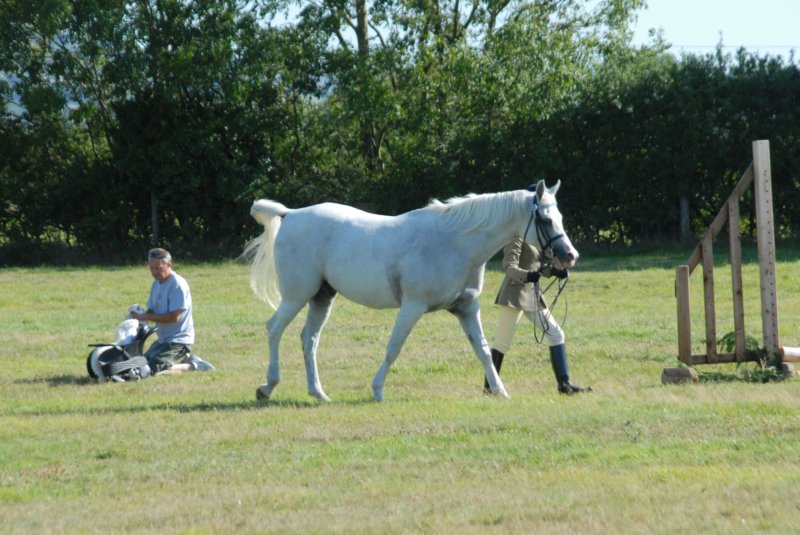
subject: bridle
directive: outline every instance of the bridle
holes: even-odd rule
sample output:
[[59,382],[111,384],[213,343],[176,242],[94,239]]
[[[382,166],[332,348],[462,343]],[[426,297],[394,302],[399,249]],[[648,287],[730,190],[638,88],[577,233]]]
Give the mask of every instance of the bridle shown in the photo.
[[[530,217],[522,240],[525,241],[532,222],[533,222],[538,243],[543,254],[547,250],[552,252],[552,243],[566,236],[564,233],[554,234],[552,236],[544,226],[543,220],[539,212],[539,203],[538,196],[534,195],[533,200],[533,204]],[[555,206],[555,203],[542,206],[546,207]]]
[[[549,320],[552,315],[552,310],[556,305],[568,282],[568,278],[563,279],[555,278],[543,291],[538,281],[534,283],[534,292],[538,305],[537,312],[540,316],[540,322],[543,328],[541,338],[537,334],[534,322],[534,340],[541,345],[549,331]],[[566,235],[562,233],[551,235],[544,226],[542,217],[539,213],[539,201],[538,196],[534,194],[532,211],[523,238],[523,243],[533,222],[536,235],[543,257],[548,249],[553,256],[552,244]],[[558,290],[550,307],[546,307],[542,296],[558,281]],[[565,307],[564,320],[559,324],[563,326],[566,322],[568,311],[568,304],[565,300]],[[541,266],[539,272],[543,272]]]

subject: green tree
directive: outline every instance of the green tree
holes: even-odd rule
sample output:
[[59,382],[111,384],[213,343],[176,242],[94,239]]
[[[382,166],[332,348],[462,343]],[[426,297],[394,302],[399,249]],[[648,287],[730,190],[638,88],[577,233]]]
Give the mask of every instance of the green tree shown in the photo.
[[[550,162],[550,173],[569,178],[569,185],[560,196],[564,203],[581,208],[570,216],[579,239],[597,243],[632,244],[679,238],[681,230],[680,209],[682,199],[689,208],[691,230],[701,234],[714,217],[751,160],[751,141],[770,138],[773,155],[773,178],[779,226],[787,237],[796,229],[797,198],[795,181],[798,174],[797,125],[798,68],[775,58],[759,58],[741,51],[734,57],[717,52],[703,56],[688,55],[678,60],[671,55],[645,50],[618,62],[606,61],[583,87],[576,103],[547,120],[535,122],[521,132],[521,144],[541,146],[540,160]],[[745,219],[751,222],[745,230],[752,230],[752,203],[744,202],[741,207]]]
[[[309,33],[322,32],[321,42],[327,42],[325,76],[332,82],[326,103],[327,118],[348,132],[359,131],[361,135],[346,138],[340,149],[363,164],[352,170],[368,173],[359,182],[382,211],[395,212],[417,207],[433,196],[445,196],[470,190],[490,190],[512,182],[515,187],[532,179],[530,170],[507,179],[505,161],[495,156],[499,144],[507,142],[502,133],[514,123],[553,113],[576,96],[576,83],[587,76],[606,54],[629,41],[629,19],[642,2],[635,0],[603,1],[591,7],[576,0],[546,1],[441,1],[419,2],[382,0],[367,6],[367,24],[356,23],[364,13],[360,3],[330,1],[304,4],[299,26]],[[363,39],[363,28],[369,28],[369,38]]]
[[[288,128],[278,73],[283,60],[275,32],[260,25],[261,3],[230,0],[208,0],[189,2],[170,0],[141,0],[126,2],[91,0],[36,2],[4,0],[4,16],[0,17],[2,48],[0,71],[7,73],[6,98],[13,96],[12,89],[20,95],[22,110],[16,117],[5,117],[5,132],[15,138],[23,155],[36,162],[43,161],[24,140],[36,134],[40,143],[60,143],[74,162],[65,162],[63,169],[49,167],[64,187],[56,190],[30,178],[41,173],[4,173],[4,180],[35,190],[61,191],[58,204],[74,203],[62,220],[47,208],[38,226],[13,222],[41,238],[40,226],[49,226],[76,237],[84,246],[118,248],[134,243],[158,242],[191,250],[204,242],[209,251],[238,237],[249,220],[242,204],[274,183],[274,144]],[[15,221],[21,204],[11,198],[4,203],[6,222]],[[54,138],[40,139],[48,131]]]

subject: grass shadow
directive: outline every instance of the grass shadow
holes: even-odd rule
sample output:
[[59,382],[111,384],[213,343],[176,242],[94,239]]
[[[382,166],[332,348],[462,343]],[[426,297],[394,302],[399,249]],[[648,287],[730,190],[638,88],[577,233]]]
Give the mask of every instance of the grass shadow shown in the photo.
[[89,376],[66,375],[57,375],[59,376],[38,377],[13,380],[13,384],[47,384],[51,387],[57,387],[73,385],[86,385],[96,383]]
[[763,370],[741,370],[738,374],[718,372],[702,372],[698,373],[698,382],[706,384],[723,383],[730,383],[735,382],[739,383],[762,384],[773,382],[780,382],[787,378],[786,375],[773,369],[767,369]]
[[341,400],[333,399],[329,402],[324,402],[314,399],[303,400],[297,399],[276,400],[268,399],[263,399],[255,400],[256,405],[267,407],[292,408],[313,408],[331,405],[361,406],[376,403],[372,397],[366,397],[359,399],[349,399]]
[[[45,407],[33,409],[21,409],[8,411],[8,415],[25,416],[47,416],[96,414],[100,415],[117,414],[132,414],[162,412],[173,412],[182,414],[212,412],[260,410],[273,408],[278,409],[314,409],[329,405],[352,406],[361,406],[376,403],[371,397],[356,399],[333,400],[329,402],[323,402],[309,397],[308,399],[291,398],[264,400],[251,399],[238,401],[206,401],[173,403],[169,402],[161,402],[136,406],[84,406],[62,407]],[[89,377],[68,375],[49,376],[15,380],[14,384],[46,384],[52,387],[59,387],[71,385],[99,385]]]
[[699,372],[697,378],[699,383],[719,383],[742,382],[746,382],[740,375],[731,373],[713,372]]

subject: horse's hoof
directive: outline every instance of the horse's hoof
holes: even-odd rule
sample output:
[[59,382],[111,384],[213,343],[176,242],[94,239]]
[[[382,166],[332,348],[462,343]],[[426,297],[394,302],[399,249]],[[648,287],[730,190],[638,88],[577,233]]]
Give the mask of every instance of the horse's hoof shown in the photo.
[[333,400],[323,392],[321,391],[316,393],[312,392],[308,393],[313,397],[317,399],[321,402],[330,402]]
[[383,395],[382,390],[374,390],[373,395],[373,400],[377,402],[382,402],[384,399]]
[[509,394],[507,393],[505,389],[499,389],[494,392],[493,391],[493,395],[507,399],[511,399]]
[[271,389],[267,390],[269,386],[265,385],[261,385],[256,391],[256,400],[268,400],[271,394]]

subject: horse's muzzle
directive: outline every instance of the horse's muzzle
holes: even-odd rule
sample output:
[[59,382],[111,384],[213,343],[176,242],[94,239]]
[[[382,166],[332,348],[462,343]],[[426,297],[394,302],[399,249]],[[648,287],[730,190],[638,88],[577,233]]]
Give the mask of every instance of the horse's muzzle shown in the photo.
[[554,247],[553,264],[558,269],[567,269],[575,266],[579,257],[579,253],[575,249],[571,247],[564,250],[560,250]]

